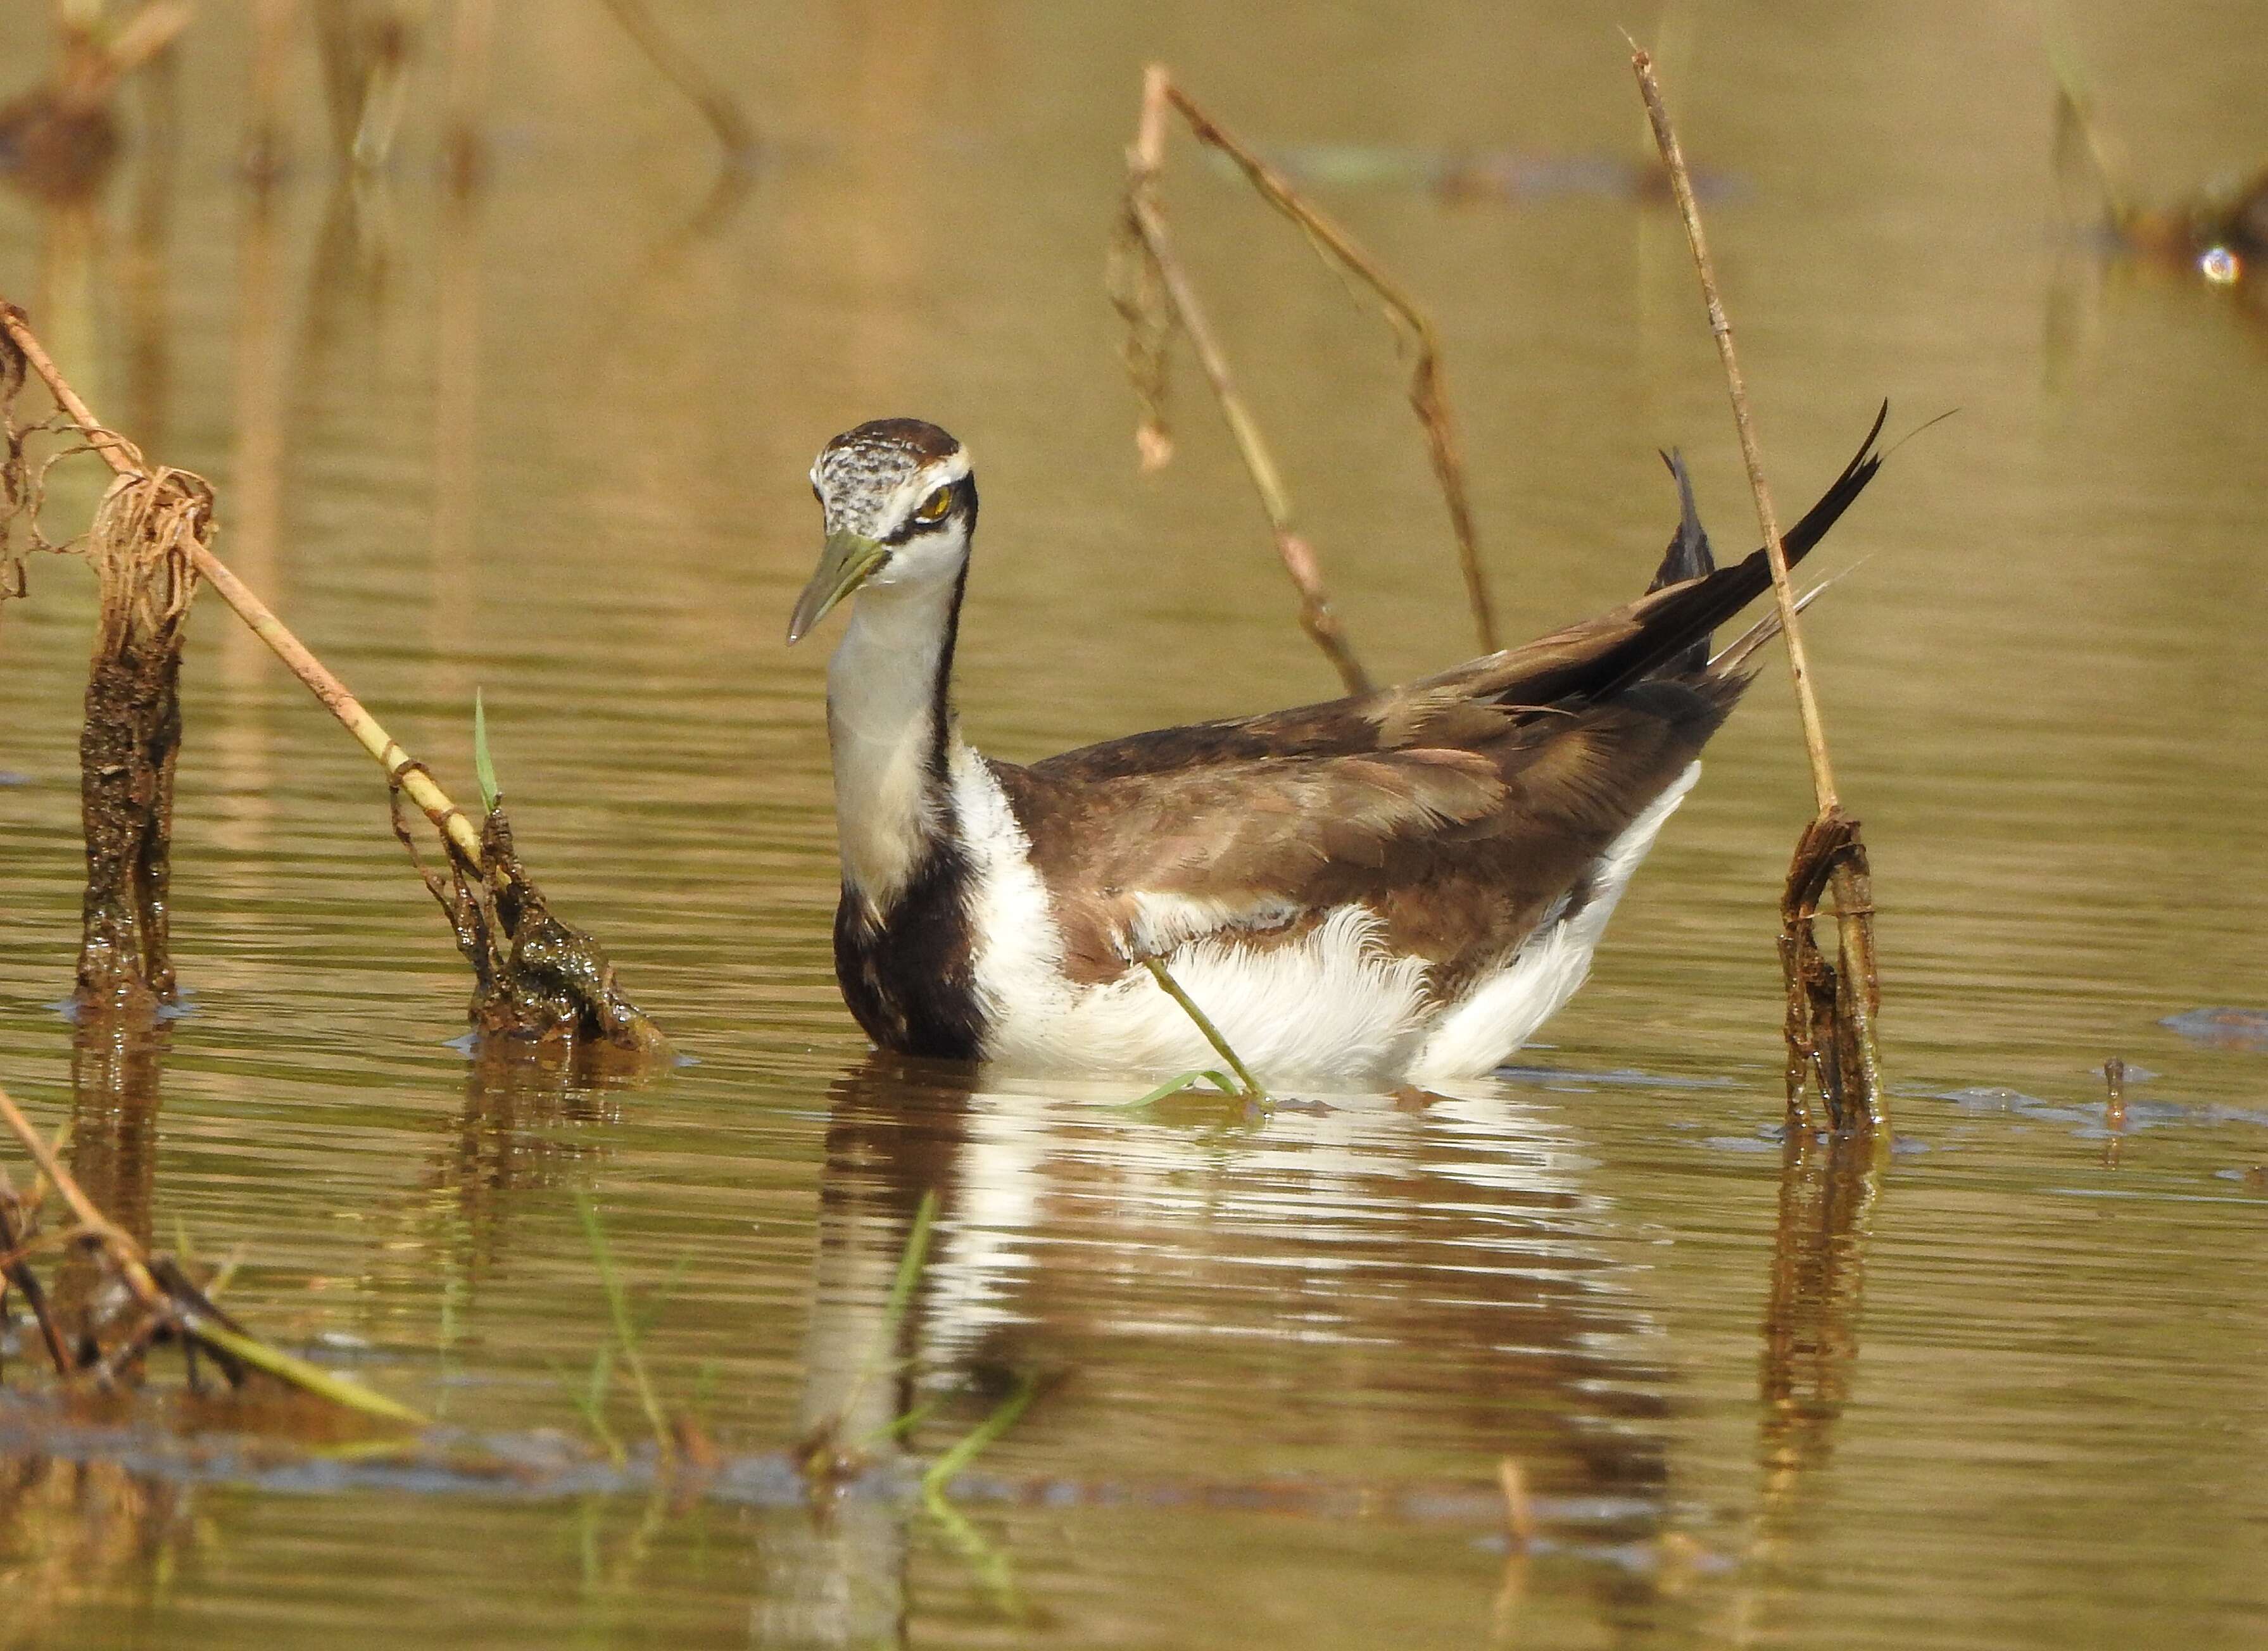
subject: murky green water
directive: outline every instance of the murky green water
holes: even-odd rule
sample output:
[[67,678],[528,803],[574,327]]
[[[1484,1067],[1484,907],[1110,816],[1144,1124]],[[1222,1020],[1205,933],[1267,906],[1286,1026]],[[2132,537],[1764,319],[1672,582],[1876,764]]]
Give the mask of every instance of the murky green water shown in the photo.
[[[1781,1173],[1771,900],[1808,800],[1785,686],[1767,677],[1625,903],[1592,984],[1515,1071],[1451,1098],[1229,1119],[1196,1102],[1129,1115],[1122,1089],[960,1080],[872,1063],[834,991],[826,937],[835,882],[818,649],[782,649],[783,616],[817,548],[803,469],[828,434],[885,413],[938,419],[977,454],[987,500],[961,673],[967,726],[1005,756],[1328,692],[1215,416],[1183,376],[1179,463],[1141,480],[1100,266],[1141,62],[1159,55],[1256,140],[1629,157],[1639,121],[1612,14],[1441,3],[1396,8],[658,7],[747,93],[775,148],[737,204],[705,217],[706,136],[593,7],[519,8],[497,54],[488,187],[466,205],[436,180],[437,26],[391,177],[334,193],[308,102],[297,165],[262,206],[237,182],[247,26],[211,6],[188,36],[170,169],[138,152],[85,223],[0,204],[0,273],[99,412],[222,489],[225,555],[460,794],[477,686],[525,849],[697,1063],[630,1089],[461,1058],[463,971],[389,834],[376,771],[210,596],[194,621],[176,867],[178,959],[196,1005],[151,1053],[119,1054],[60,1021],[77,921],[76,714],[90,610],[83,570],[44,561],[0,628],[0,1082],[49,1124],[73,1118],[77,1172],[130,1225],[244,1265],[226,1299],[247,1321],[528,1459],[512,1481],[184,1454],[105,1435],[0,1470],[0,1644],[2127,1645],[2248,1645],[2268,1606],[2266,1053],[2161,1027],[2198,1005],[2267,1005],[2266,332],[2235,297],[2090,257],[2052,229],[2048,86],[2029,12],[1880,4],[1689,13],[1663,62],[1692,153],[1731,180],[1711,223],[1783,502],[1832,473],[1887,393],[1897,429],[1962,409],[1900,453],[1831,547],[1852,576],[1812,626],[1844,788],[1874,848],[1902,1151],[1879,1185]],[[1725,547],[1750,539],[1722,389],[1674,219],[1596,187],[1503,202],[1346,187],[1327,201],[1433,305],[1507,628],[1527,635],[1636,590],[1674,517],[1653,448],[1682,445]],[[1384,334],[1256,203],[1189,163],[1170,203],[1366,659],[1401,676],[1468,649],[1455,571]],[[2066,7],[2110,118],[2163,194],[2268,151],[2255,17],[2231,0],[2175,16]],[[609,1332],[577,1195],[657,1311],[645,1353],[666,1402],[699,1410],[730,1462],[705,1493],[578,1470],[589,1435],[572,1396]],[[918,1402],[909,1458],[933,1457],[1029,1376],[1043,1390],[939,1521],[885,1470],[821,1518],[789,1496],[770,1454],[847,1405],[858,1437]],[[865,1379],[913,1208],[938,1190],[939,1230],[893,1376]],[[1513,1459],[1535,1496],[1539,1543],[1508,1557],[1497,1474]],[[2104,1131],[2099,1063],[2146,1067],[2123,1138]],[[18,18],[4,78],[30,79],[41,37]],[[633,1441],[644,1422],[619,1383],[608,1419]]]

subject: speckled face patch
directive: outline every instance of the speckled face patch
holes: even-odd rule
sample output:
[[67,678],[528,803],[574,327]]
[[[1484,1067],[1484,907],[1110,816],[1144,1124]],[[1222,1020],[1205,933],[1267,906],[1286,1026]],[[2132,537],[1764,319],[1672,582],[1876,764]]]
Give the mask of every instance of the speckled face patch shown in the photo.
[[[822,498],[828,532],[846,530],[875,539],[884,538],[914,502],[904,497],[917,475],[931,474],[930,485],[966,474],[966,463],[957,440],[937,426],[906,418],[871,422],[835,437],[822,449],[811,476]],[[961,460],[938,473],[944,460]]]

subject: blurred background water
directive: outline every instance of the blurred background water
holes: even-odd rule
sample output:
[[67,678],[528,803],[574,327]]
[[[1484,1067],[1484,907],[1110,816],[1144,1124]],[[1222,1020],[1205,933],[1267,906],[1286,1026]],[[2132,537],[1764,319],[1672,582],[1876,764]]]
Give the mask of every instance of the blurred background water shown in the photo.
[[[575,1200],[596,1202],[621,1268],[659,1307],[645,1345],[659,1387],[734,1454],[775,1450],[853,1398],[868,1424],[934,1400],[903,1446],[933,1456],[1029,1376],[1042,1396],[982,1461],[954,1525],[879,1491],[818,1514],[787,1498],[352,1480],[296,1495],[252,1474],[23,1444],[0,1475],[0,1644],[1453,1644],[2249,1645],[2268,1602],[2268,1442],[2257,1378],[2268,1339],[2268,1053],[2161,1024],[2199,1007],[2268,1008],[2268,686],[2259,629],[2268,584],[2268,328],[2248,291],[2114,253],[2063,220],[2042,26],[2032,7],[1381,5],[654,4],[653,18],[746,102],[762,147],[721,193],[711,136],[598,4],[498,8],[471,190],[445,165],[456,11],[314,5],[282,60],[284,166],[264,189],[245,180],[259,7],[204,6],[168,61],[122,91],[122,158],[85,199],[0,198],[0,280],[102,416],[220,490],[221,553],[461,796],[475,688],[532,867],[696,1062],[634,1088],[459,1053],[466,974],[391,836],[374,768],[210,594],[192,622],[175,858],[175,954],[195,1007],[150,1050],[77,1034],[62,1019],[79,911],[76,731],[92,598],[82,567],[41,557],[0,623],[0,1075],[47,1126],[72,1118],[76,1170],[130,1226],[244,1264],[227,1299],[247,1321],[480,1435],[584,1434],[573,1392],[610,1332]],[[869,416],[931,417],[973,449],[987,502],[960,661],[965,727],[1003,757],[1333,693],[1197,376],[1181,363],[1174,466],[1145,479],[1101,269],[1145,62],[1161,59],[1238,132],[1318,172],[1314,188],[1439,320],[1506,632],[1528,636],[1638,591],[1675,517],[1656,448],[1682,447],[1723,551],[1753,542],[1722,384],[1675,216],[1630,181],[1648,154],[1618,25],[1660,44],[1784,509],[1832,475],[1887,394],[1895,433],[1959,409],[1898,453],[1825,554],[1853,573],[1809,621],[1842,786],[1874,848],[1900,1154],[1878,1182],[1781,1177],[1773,902],[1809,796],[1785,682],[1767,671],[1619,913],[1591,985],[1506,1075],[1448,1097],[1234,1119],[1197,1102],[1130,1115],[1124,1086],[1020,1083],[873,1060],[834,988],[822,643],[785,652],[784,616],[818,548],[804,471],[827,436]],[[1384,677],[1418,674],[1471,649],[1447,529],[1384,329],[1265,208],[1180,145],[1167,202],[1364,658]],[[2085,2],[2060,21],[2146,192],[2167,202],[2268,155],[2257,7],[2228,0],[2168,11]],[[330,152],[313,22],[396,17],[409,45],[401,129],[382,167],[347,177]],[[914,1208],[935,1189],[940,1223],[895,1378],[861,1383]],[[48,71],[49,9],[14,0],[0,57],[6,91]],[[1512,1458],[1536,1499],[1538,1543],[1508,1553],[1497,1475]],[[2122,1135],[2105,1129],[2100,1063],[2142,1068]],[[96,481],[57,472],[49,532],[83,521]]]

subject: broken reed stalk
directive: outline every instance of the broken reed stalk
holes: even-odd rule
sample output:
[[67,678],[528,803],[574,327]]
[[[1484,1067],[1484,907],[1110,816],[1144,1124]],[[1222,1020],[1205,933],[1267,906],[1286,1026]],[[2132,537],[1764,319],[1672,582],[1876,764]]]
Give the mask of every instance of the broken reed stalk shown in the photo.
[[1481,566],[1458,437],[1444,390],[1438,338],[1429,319],[1348,232],[1302,198],[1288,180],[1182,93],[1162,64],[1147,68],[1136,143],[1129,150],[1126,195],[1112,267],[1114,300],[1130,325],[1126,364],[1145,402],[1145,421],[1137,437],[1146,470],[1168,461],[1173,446],[1164,422],[1166,355],[1175,326],[1186,334],[1211,387],[1272,525],[1278,553],[1302,599],[1301,623],[1354,693],[1366,690],[1369,683],[1329,605],[1312,547],[1295,530],[1291,503],[1272,456],[1235,384],[1216,334],[1172,247],[1158,197],[1170,116],[1178,111],[1197,141],[1227,157],[1266,202],[1300,227],[1326,263],[1370,289],[1413,357],[1409,398],[1423,429],[1457,543],[1460,565],[1483,652],[1498,647],[1491,600]]
[[[1300,624],[1340,675],[1349,693],[1366,692],[1372,686],[1329,603],[1313,549],[1294,528],[1292,506],[1275,461],[1238,390],[1211,324],[1175,256],[1157,201],[1156,180],[1163,161],[1167,81],[1164,69],[1153,65],[1146,73],[1143,111],[1136,143],[1130,150],[1121,239],[1139,247],[1140,263],[1130,294],[1123,289],[1117,304],[1130,322],[1129,366],[1149,407],[1138,438],[1145,470],[1157,468],[1169,459],[1172,446],[1161,417],[1165,352],[1174,324],[1186,334],[1215,395],[1270,520],[1279,556],[1301,598]],[[1168,306],[1166,316],[1152,319],[1160,294]]]
[[[351,693],[298,639],[276,614],[204,546],[197,545],[192,554],[193,565],[251,628],[333,714],[446,836],[477,860],[482,846],[479,833],[421,766],[416,764]],[[19,306],[0,299],[0,327],[94,450],[122,477],[140,473],[141,457],[132,445],[99,423],[44,350]]]
[[[1812,774],[1818,816],[1800,842],[1789,881],[1790,896],[1812,869],[1823,870],[1834,890],[1842,966],[1822,999],[1794,965],[1797,944],[1784,928],[1783,957],[1789,995],[1789,1110],[1793,1124],[1809,1128],[1806,1084],[1816,1085],[1834,1127],[1887,1132],[1874,1018],[1879,1004],[1870,877],[1857,822],[1842,811],[1797,614],[1798,609],[1737,358],[1690,176],[1649,55],[1633,45],[1631,63],[1684,224],[1727,382],[1742,457],[1756,502]],[[1834,1027],[1832,1060],[1815,1036],[1822,1007]]]
[[[426,885],[443,909],[477,979],[470,1020],[482,1034],[597,1038],[647,1060],[666,1057],[668,1040],[617,987],[613,969],[596,941],[555,919],[513,851],[510,831],[500,810],[491,810],[479,830],[338,679],[213,553],[200,535],[184,535],[189,562],[380,765],[395,796],[409,796],[444,839],[453,873],[447,883],[423,867],[398,816],[394,826]],[[20,308],[0,298],[0,331],[48,387],[59,407],[123,481],[148,481],[141,455],[130,444],[99,423],[42,348]],[[200,522],[210,531],[210,488]],[[156,477],[187,474],[159,470]]]
[[318,1398],[381,1420],[423,1427],[426,1419],[412,1409],[350,1380],[329,1373],[260,1341],[232,1323],[167,1258],[149,1256],[134,1238],[104,1214],[62,1164],[52,1146],[34,1128],[4,1089],[0,1090],[0,1121],[30,1155],[45,1181],[57,1191],[77,1222],[74,1236],[99,1250],[113,1273],[151,1318],[150,1331],[170,1325],[184,1340],[206,1346],[230,1369],[249,1366]]

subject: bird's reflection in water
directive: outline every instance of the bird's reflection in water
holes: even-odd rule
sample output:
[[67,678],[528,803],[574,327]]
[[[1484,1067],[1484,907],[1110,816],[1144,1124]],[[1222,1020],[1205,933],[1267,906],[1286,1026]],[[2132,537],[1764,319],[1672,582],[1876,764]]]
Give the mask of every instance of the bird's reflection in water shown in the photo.
[[[1130,1112],[1124,1087],[1020,1082],[879,1055],[835,1084],[821,1191],[820,1247],[801,1424],[875,1450],[933,1457],[985,1415],[1013,1377],[1054,1378],[984,1466],[1048,1501],[1339,1517],[1420,1518],[1419,1507],[1463,1506],[1487,1518],[1499,1461],[1516,1459],[1551,1537],[1581,1545],[1638,1542],[1660,1532],[1667,1474],[1660,1336],[1611,1253],[1612,1211],[1586,1181],[1589,1163],[1557,1118],[1487,1084],[1462,1096],[1379,1097],[1235,1124],[1200,1099]],[[902,1513],[848,1501],[804,1530],[777,1532],[755,1626],[767,1643],[873,1643],[904,1632],[908,1537]],[[939,1200],[926,1263],[893,1350],[886,1301],[922,1199]],[[1647,1583],[1601,1565],[1599,1610],[1610,1618]],[[922,1420],[899,1436],[889,1424],[917,1410]],[[1494,1585],[1483,1571],[1476,1626]]]

